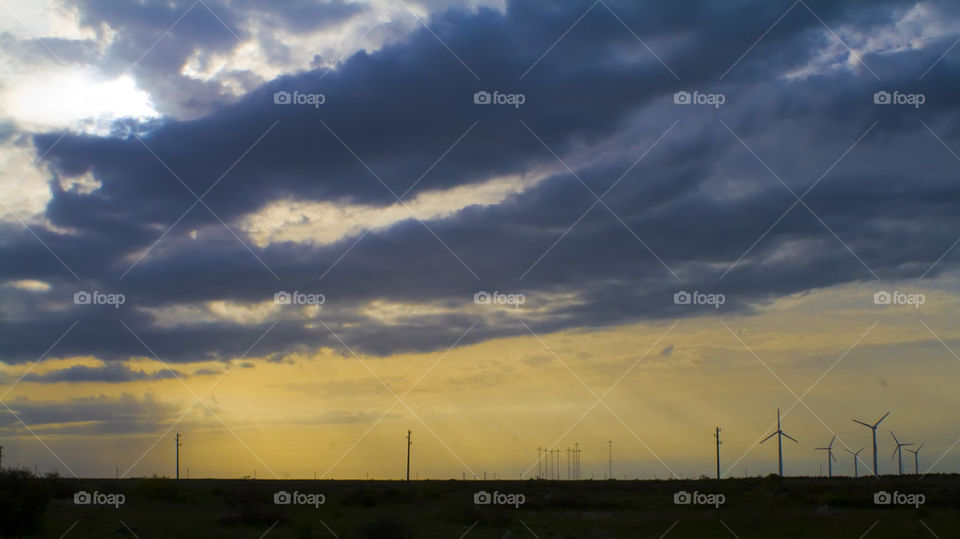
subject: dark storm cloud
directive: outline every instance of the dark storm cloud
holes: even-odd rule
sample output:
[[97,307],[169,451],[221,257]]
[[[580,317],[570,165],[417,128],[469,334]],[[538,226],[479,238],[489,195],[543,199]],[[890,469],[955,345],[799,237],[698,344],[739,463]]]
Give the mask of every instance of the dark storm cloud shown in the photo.
[[58,369],[42,374],[30,373],[24,376],[21,381],[46,383],[69,382],[100,382],[111,383],[160,380],[184,377],[184,373],[174,370],[163,370],[152,373],[147,373],[141,370],[135,370],[123,364],[115,363],[94,367],[78,365],[63,369]]
[[0,431],[9,436],[23,432],[21,421],[27,425],[37,434],[68,434],[72,433],[95,434],[126,434],[155,432],[175,419],[177,407],[157,400],[151,393],[142,398],[127,394],[118,397],[98,396],[72,399],[68,405],[57,401],[43,401],[21,397],[6,402],[13,414],[5,410],[0,416]]
[[[61,177],[91,172],[104,186],[90,195],[55,190],[45,217],[69,234],[40,229],[35,233],[82,278],[77,283],[30,233],[11,225],[1,234],[0,276],[49,280],[55,287],[48,295],[14,295],[1,311],[0,356],[6,361],[34,360],[67,326],[81,320],[56,348],[56,355],[89,354],[108,360],[148,354],[144,342],[165,361],[227,359],[244,353],[275,320],[243,325],[225,321],[162,325],[145,308],[215,300],[267,302],[277,290],[319,291],[329,298],[318,318],[357,350],[377,354],[447,348],[481,316],[485,317],[461,343],[528,333],[513,314],[471,309],[477,290],[526,293],[528,300],[520,315],[537,332],[728,312],[746,313],[780,295],[857,281],[919,277],[956,239],[960,218],[953,209],[960,196],[960,165],[920,121],[956,150],[960,145],[956,119],[958,62],[949,55],[921,81],[921,75],[956,39],[949,35],[921,49],[863,56],[880,81],[864,67],[827,66],[809,78],[785,79],[784,75],[808,65],[834,44],[818,20],[799,5],[722,78],[738,58],[790,6],[702,2],[697,7],[613,2],[608,4],[671,68],[666,68],[600,3],[549,54],[536,61],[590,4],[513,2],[504,15],[488,10],[472,13],[454,10],[432,18],[430,25],[479,77],[479,81],[426,29],[376,53],[357,53],[338,70],[281,77],[201,119],[152,126],[142,140],[85,136],[40,135],[35,142],[54,174]],[[479,124],[407,195],[471,184],[496,176],[554,167],[547,181],[496,206],[474,206],[424,226],[410,219],[368,235],[337,263],[356,237],[323,247],[277,243],[261,249],[240,234],[269,270],[201,203],[185,214],[196,200],[151,151],[187,184],[234,231],[242,217],[271,201],[289,199],[388,206],[394,195],[341,144],[339,137],[398,195],[405,190],[476,120]],[[278,358],[285,352],[341,344],[323,324],[295,319],[287,311],[250,354]],[[868,34],[882,33],[911,2],[867,4],[808,3],[828,25]],[[423,303],[459,313],[414,315],[389,323],[366,315],[359,308],[374,300]],[[121,292],[129,301],[119,309],[72,305],[68,298],[79,289]],[[925,93],[928,101],[921,108],[873,105],[877,90]],[[726,294],[722,309],[674,305],[677,290]],[[522,108],[472,104],[476,90],[525,93]],[[725,93],[722,108],[672,104],[677,90]],[[273,94],[280,90],[325,93],[323,106],[274,105]],[[170,232],[127,275],[119,277],[175,222]],[[629,168],[676,121],[676,126],[635,168]],[[930,275],[956,268],[948,255]],[[953,7],[934,3],[944,18],[957,17]],[[537,264],[538,258],[577,221],[575,227]],[[574,170],[579,180],[558,164],[553,150]],[[165,61],[175,66],[184,52],[171,51]],[[799,205],[790,190],[801,195],[820,178]],[[548,299],[566,294],[575,300],[552,303]],[[609,187],[605,204],[590,205]],[[210,36],[210,50],[226,44]]]

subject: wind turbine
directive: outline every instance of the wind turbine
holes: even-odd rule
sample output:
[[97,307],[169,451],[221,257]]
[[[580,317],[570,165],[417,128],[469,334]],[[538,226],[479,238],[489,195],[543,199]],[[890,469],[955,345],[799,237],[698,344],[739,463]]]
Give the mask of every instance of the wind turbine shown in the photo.
[[854,476],[856,479],[858,476],[858,457],[859,453],[865,449],[863,448],[855,452],[849,450],[845,448],[845,450],[853,456],[854,470],[855,475]]
[[836,439],[836,435],[834,435],[827,447],[823,447],[815,448],[815,450],[823,450],[827,451],[828,469],[828,477],[832,477],[832,462],[838,460],[834,456],[832,452],[832,446]]
[[924,444],[921,444],[920,446],[915,449],[909,449],[909,448],[906,450],[914,454],[915,462],[915,474],[919,476],[918,455],[919,452],[922,448]]
[[775,435],[778,437],[778,449],[779,471],[779,475],[783,477],[782,439],[782,437],[786,437],[798,444],[799,442],[784,432],[781,427],[780,412],[778,407],[777,414],[777,430],[762,440],[760,443],[764,443]]
[[891,434],[896,443],[896,447],[893,452],[891,456],[891,461],[894,456],[898,456],[898,474],[902,476],[902,448],[906,446],[910,446],[915,444],[909,443],[900,443],[893,432],[894,431],[890,431]]
[[873,464],[874,462],[873,470],[874,476],[878,476],[877,449],[876,430],[878,426],[891,412],[887,412],[884,416],[879,419],[875,424],[871,425],[867,423],[860,421],[856,419],[851,419],[855,422],[871,429],[872,429],[873,441]]

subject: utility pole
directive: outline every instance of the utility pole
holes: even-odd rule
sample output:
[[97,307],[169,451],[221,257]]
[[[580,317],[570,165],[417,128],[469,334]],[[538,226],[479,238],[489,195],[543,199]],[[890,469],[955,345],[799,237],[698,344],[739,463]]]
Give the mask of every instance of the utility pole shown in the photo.
[[715,431],[716,447],[716,476],[719,481],[720,478],[720,446],[722,443],[720,439],[720,427],[718,426]]
[[612,470],[612,440],[608,440],[608,479],[613,479]]
[[407,438],[406,436],[407,444],[406,469],[406,480],[409,481],[410,479],[410,454],[412,442],[411,439],[412,431],[408,429]]
[[175,436],[176,458],[176,479],[179,483],[180,474],[179,459],[179,452],[182,445],[181,438],[181,434],[177,432]]
[[580,478],[580,456],[581,450],[579,447],[579,443],[575,443],[575,477],[578,481]]

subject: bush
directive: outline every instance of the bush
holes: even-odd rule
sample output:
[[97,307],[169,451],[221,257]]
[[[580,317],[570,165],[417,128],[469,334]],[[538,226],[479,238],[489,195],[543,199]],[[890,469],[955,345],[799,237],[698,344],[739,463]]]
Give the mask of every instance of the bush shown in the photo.
[[0,513],[0,536],[18,536],[38,533],[41,525],[41,519],[51,498],[51,493],[48,483],[44,480],[33,476],[28,470],[0,470],[0,505],[3,509]]
[[361,537],[368,539],[409,539],[413,537],[412,532],[402,523],[396,520],[384,518],[381,518],[365,527],[360,530]]
[[68,498],[72,500],[74,493],[79,490],[79,480],[72,478],[64,478],[58,472],[54,471],[45,474],[44,479],[50,491],[52,498],[59,499]]
[[284,520],[281,512],[272,500],[272,493],[268,493],[254,486],[248,486],[244,485],[229,492],[227,496],[227,504],[230,509],[230,513],[220,521],[227,524],[237,524],[249,526],[266,526]]
[[135,493],[138,498],[160,501],[176,501],[179,497],[178,487],[175,480],[164,477],[153,476],[139,481],[135,488]]

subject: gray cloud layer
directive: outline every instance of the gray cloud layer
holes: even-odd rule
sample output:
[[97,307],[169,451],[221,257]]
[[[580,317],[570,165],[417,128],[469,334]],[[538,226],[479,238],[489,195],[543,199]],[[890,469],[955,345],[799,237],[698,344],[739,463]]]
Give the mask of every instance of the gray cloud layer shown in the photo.
[[[224,322],[163,326],[142,308],[212,300],[265,301],[277,290],[322,290],[329,299],[320,318],[350,345],[371,354],[447,348],[477,319],[472,313],[408,316],[394,325],[368,318],[358,309],[372,300],[427,303],[452,308],[470,302],[477,289],[523,292],[531,306],[551,294],[574,293],[579,302],[553,305],[527,321],[536,332],[711,313],[672,304],[678,289],[725,293],[724,311],[750,312],[750,305],[785,294],[856,281],[920,277],[957,238],[960,164],[927,128],[956,152],[960,147],[956,116],[957,54],[948,55],[920,81],[919,77],[956,39],[955,34],[925,41],[922,47],[866,53],[862,60],[873,70],[826,62],[810,77],[786,78],[837,46],[820,22],[803,8],[794,9],[724,77],[724,73],[789,6],[699,2],[697,6],[608,1],[610,8],[663,59],[668,71],[603,5],[598,5],[545,56],[536,61],[592,3],[511,2],[506,13],[449,10],[429,22],[444,44],[424,28],[375,53],[357,53],[334,73],[321,70],[278,78],[201,118],[146,126],[143,144],[135,138],[39,134],[33,140],[55,179],[90,172],[103,184],[90,196],[61,190],[55,180],[46,218],[66,232],[34,231],[82,279],[78,283],[31,233],[11,224],[0,229],[0,279],[42,279],[54,285],[46,295],[6,288],[0,318],[0,358],[13,363],[34,359],[76,319],[81,321],[58,345],[54,355],[89,354],[108,360],[149,354],[123,323],[166,361],[222,359],[243,354],[274,321],[249,326]],[[356,236],[325,247],[278,243],[261,249],[241,235],[270,272],[218,220],[237,231],[239,219],[274,200],[291,199],[386,206],[405,190],[476,120],[478,124],[407,196],[550,167],[559,171],[535,187],[496,206],[474,206],[425,226],[410,220],[370,233],[337,263]],[[807,2],[825,23],[847,37],[884,34],[913,2],[823,3]],[[325,327],[284,319],[257,345],[255,356],[318,346],[342,347]],[[216,50],[230,42],[199,24],[178,29],[179,44],[150,61],[171,80],[193,48]],[[72,305],[72,293],[79,289],[123,292],[129,300],[119,309]],[[527,332],[513,317],[486,318],[463,342]],[[90,21],[112,16],[131,35],[148,19],[142,11],[106,11],[92,1],[82,8]],[[479,89],[525,93],[523,107],[476,106],[471,96]],[[922,108],[873,105],[873,93],[883,89],[926,94]],[[321,108],[273,105],[277,90],[324,93],[328,101]],[[673,105],[677,90],[725,93],[722,108]],[[932,3],[941,21],[957,21],[956,6]],[[174,228],[121,280],[133,261],[176,222]],[[947,255],[929,275],[955,270],[954,257]],[[352,14],[345,4],[324,14],[338,21]],[[676,121],[676,126],[638,165],[630,167]],[[304,19],[291,7],[283,25]],[[551,152],[563,159],[584,183],[560,165]],[[613,187],[603,205],[592,196]],[[729,273],[723,273],[770,229]],[[196,200],[189,190],[207,196],[184,215]],[[478,75],[478,82],[445,45]],[[562,241],[530,269],[561,235]]]

